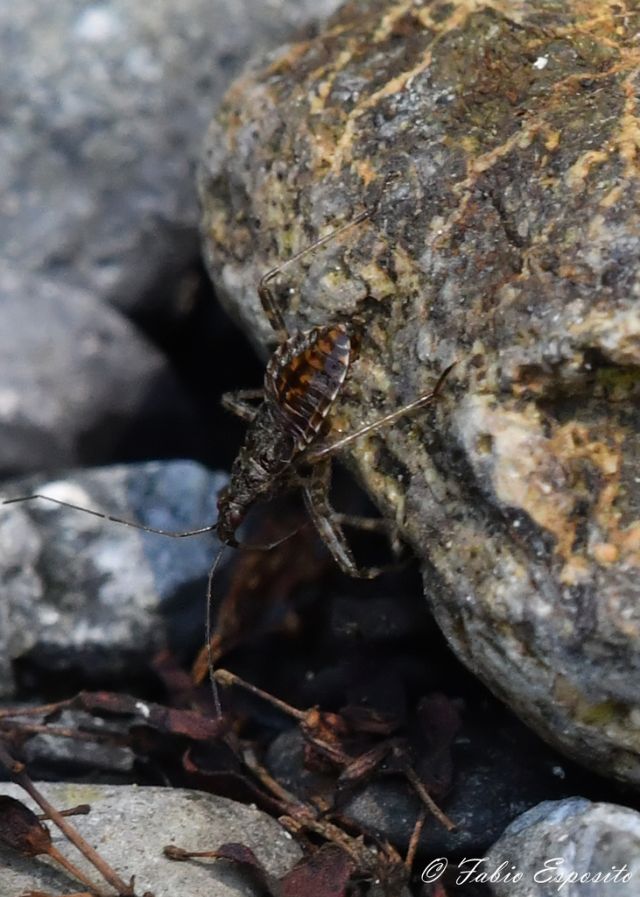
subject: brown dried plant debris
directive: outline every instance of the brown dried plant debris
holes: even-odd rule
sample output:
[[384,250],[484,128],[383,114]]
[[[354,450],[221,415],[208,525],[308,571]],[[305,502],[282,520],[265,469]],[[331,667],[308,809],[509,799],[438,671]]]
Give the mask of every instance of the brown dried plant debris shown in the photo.
[[[242,550],[233,565],[231,579],[219,603],[215,630],[211,639],[211,656],[214,663],[233,649],[264,634],[275,630],[294,631],[300,627],[293,599],[300,587],[308,583],[317,582],[330,563],[326,555],[317,552],[317,541],[309,527],[303,526],[295,536],[268,552]],[[293,517],[284,521],[279,520],[277,527],[265,521],[260,530],[260,541],[271,542],[285,529],[294,529],[301,521]],[[201,651],[193,666],[193,678],[196,683],[204,682],[208,674],[209,651],[206,645]]]
[[[110,897],[109,892],[95,886],[78,867],[53,846],[48,828],[40,821],[36,815],[18,800],[3,795],[0,801],[0,840],[24,856],[33,857],[46,854],[66,869],[71,875],[90,888],[95,897]],[[47,815],[51,820],[115,891],[118,897],[136,897],[133,876],[129,883],[124,882],[116,872],[67,820],[38,790],[27,774],[23,764],[15,760],[0,741],[0,762],[14,783],[20,786]],[[148,892],[142,897],[154,897]]]
[[309,856],[305,857],[285,875],[278,879],[268,873],[260,861],[250,849],[242,844],[231,843],[223,845],[217,850],[201,852],[191,852],[171,846],[166,847],[164,852],[167,857],[180,861],[199,858],[207,858],[228,861],[240,867],[244,872],[249,880],[271,897],[299,897],[303,894],[307,897],[347,897],[347,888],[352,876],[356,871],[356,864],[343,850],[331,845],[324,845]]

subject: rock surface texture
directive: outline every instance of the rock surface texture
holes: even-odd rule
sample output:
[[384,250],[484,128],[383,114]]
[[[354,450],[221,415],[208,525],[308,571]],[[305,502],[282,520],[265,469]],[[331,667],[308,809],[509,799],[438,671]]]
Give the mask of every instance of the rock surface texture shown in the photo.
[[202,278],[198,233],[198,206],[193,174],[206,126],[226,87],[251,54],[313,28],[315,19],[334,10],[338,0],[160,0],[146,5],[130,0],[61,0],[0,4],[0,96],[4,114],[0,120],[0,423],[0,476],[106,463],[114,459],[157,457],[152,434],[167,427],[161,456],[204,456],[193,408],[161,353],[117,312],[133,317],[156,340],[159,333],[174,335],[196,315]]
[[85,289],[127,311],[140,311],[151,305],[181,306],[188,297],[179,294],[181,273],[197,256],[197,205],[192,173],[206,124],[226,86],[251,53],[288,38],[292,30],[333,9],[337,0],[182,0],[158,0],[150,5],[118,0],[96,3],[68,0],[53,5],[43,0],[29,0],[20,4],[4,4],[0,10],[0,49],[8,76],[2,80],[3,106],[16,112],[0,122],[3,163],[0,179],[3,205],[0,227],[1,256],[16,270],[41,274],[60,284]]
[[0,475],[13,475],[68,466],[84,461],[112,457],[134,432],[154,431],[165,420],[179,432],[192,424],[193,408],[162,354],[117,312],[86,292],[21,272],[17,275],[0,267]]
[[[544,802],[526,813],[509,826],[478,868],[479,872],[494,873],[504,864],[501,876],[491,884],[492,893],[497,897],[553,897],[559,893],[569,897],[629,897],[638,893],[638,880],[640,876],[640,813],[608,803],[591,803],[586,800],[575,798],[559,802]],[[520,881],[506,879],[506,873],[521,874]]]
[[[91,805],[89,816],[73,818],[72,823],[126,881],[135,874],[137,894],[150,890],[157,897],[258,897],[260,889],[251,885],[238,869],[225,862],[205,861],[175,862],[163,856],[163,847],[170,844],[190,850],[214,850],[225,843],[240,842],[251,848],[272,875],[283,875],[300,859],[300,849],[277,823],[262,812],[220,797],[186,789],[151,787],[146,788],[59,784],[43,784],[40,789],[46,798],[60,809],[86,803]],[[52,895],[77,891],[80,885],[48,859],[22,857],[0,845],[0,893],[9,897],[37,890]],[[97,883],[99,878],[95,872],[51,825],[54,845],[75,862]],[[2,785],[2,792],[37,809],[21,789],[13,785]]]
[[425,584],[435,615],[460,658],[544,737],[573,757],[606,774],[640,786],[640,479],[637,462],[640,445],[640,207],[639,12],[636,5],[598,0],[524,2],[469,0],[424,3],[359,0],[343,6],[319,37],[285,49],[235,82],[210,130],[200,179],[205,247],[214,282],[259,343],[273,338],[254,291],[260,273],[369,207],[371,218],[288,268],[279,279],[279,295],[290,329],[356,317],[364,325],[361,352],[335,419],[347,430],[428,390],[445,366],[458,360],[437,407],[352,446],[347,459],[425,563]]

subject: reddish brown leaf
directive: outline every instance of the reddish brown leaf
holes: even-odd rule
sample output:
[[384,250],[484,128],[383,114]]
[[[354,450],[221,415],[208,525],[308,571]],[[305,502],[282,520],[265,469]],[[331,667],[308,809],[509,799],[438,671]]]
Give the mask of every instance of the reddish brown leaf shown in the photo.
[[25,856],[31,857],[50,852],[51,839],[48,829],[42,824],[34,813],[20,801],[5,795],[0,795],[0,841]]
[[210,768],[206,765],[206,757],[199,758],[194,750],[188,749],[183,755],[182,762],[183,768],[189,777],[189,786],[210,792],[244,803],[254,803],[261,809],[274,815],[281,815],[283,810],[281,804],[260,788],[258,782],[249,774],[243,771],[241,767],[231,768],[220,768],[219,760],[217,768]]
[[[230,861],[240,866],[253,883],[273,897],[282,897],[276,880],[267,871],[251,849],[240,843],[229,843],[221,846],[213,854],[216,858]],[[295,897],[303,897],[300,892]]]
[[[293,593],[303,584],[315,581],[327,566],[327,560],[315,551],[315,540],[309,528],[301,528],[297,534],[269,552],[244,551],[236,556],[231,565],[231,581],[221,601],[215,632],[211,641],[211,653],[216,664],[229,651],[261,633],[284,629],[290,631],[298,626],[297,616],[292,604]],[[256,533],[255,542],[269,542],[288,529],[293,529],[301,523],[297,516],[286,520],[278,519],[274,526],[271,520]],[[194,663],[193,679],[200,684],[208,674],[208,651],[205,646]]]
[[214,741],[226,732],[229,723],[225,720],[210,718],[196,712],[171,708],[151,702],[143,701],[127,695],[108,692],[81,692],[74,702],[89,712],[99,714],[132,716],[138,724],[166,734],[184,736],[194,741]]
[[362,754],[351,763],[343,769],[338,779],[336,787],[340,791],[353,787],[363,781],[366,781],[383,761],[392,749],[393,745],[392,741],[388,740],[377,745],[370,750]]
[[357,867],[354,860],[343,850],[333,845],[326,845],[305,858],[280,880],[280,885],[282,897],[346,897],[348,884]]

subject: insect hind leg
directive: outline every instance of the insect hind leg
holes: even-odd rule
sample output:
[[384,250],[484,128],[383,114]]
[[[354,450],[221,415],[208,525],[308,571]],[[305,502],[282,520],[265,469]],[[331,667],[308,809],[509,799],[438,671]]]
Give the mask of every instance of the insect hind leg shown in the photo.
[[394,411],[375,420],[342,437],[331,443],[318,445],[307,450],[304,455],[305,462],[314,465],[330,456],[363,436],[394,425],[397,421],[419,409],[432,404],[438,397],[442,386],[446,378],[455,366],[455,361],[445,369],[439,377],[433,390],[402,406]]
[[[342,522],[349,524],[348,516],[336,514],[329,501],[329,491],[331,476],[331,461],[327,460],[316,464],[303,487],[303,495],[306,507],[319,534],[335,561],[343,572],[354,578],[371,579],[391,569],[396,569],[398,565],[364,568],[358,566],[342,529]],[[353,518],[361,523],[362,518]]]

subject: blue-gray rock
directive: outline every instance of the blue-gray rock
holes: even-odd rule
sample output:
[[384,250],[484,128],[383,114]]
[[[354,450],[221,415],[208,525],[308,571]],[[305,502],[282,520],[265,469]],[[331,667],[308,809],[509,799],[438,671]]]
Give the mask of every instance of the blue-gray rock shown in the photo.
[[184,305],[181,276],[198,256],[197,207],[192,171],[204,129],[229,81],[254,51],[276,46],[305,23],[334,9],[338,0],[160,0],[148,4],[122,0],[102,2],[29,0],[19,4],[3,4],[0,10],[0,54],[3,60],[0,93],[4,115],[0,127],[2,150],[0,240],[4,257],[21,271],[42,273],[63,285],[80,287],[129,311],[168,302],[173,307]]
[[630,809],[607,803],[592,803],[580,797],[556,802],[547,801],[531,809],[511,824],[477,868],[477,874],[493,874],[496,879],[490,885],[496,897],[574,897],[636,897],[640,887],[640,814]]
[[[260,893],[239,870],[229,863],[209,861],[175,862],[163,857],[163,846],[171,844],[191,850],[214,850],[225,843],[240,842],[251,848],[271,875],[282,876],[300,859],[300,849],[277,822],[258,810],[221,797],[187,789],[152,787],[123,787],[46,783],[38,786],[45,796],[59,809],[89,802],[91,809],[90,815],[72,818],[71,822],[126,881],[135,874],[137,895],[149,890],[157,897],[257,897]],[[78,891],[80,886],[47,857],[23,858],[0,845],[0,895],[12,897],[35,889],[55,896]],[[98,883],[96,871],[55,833],[54,843]],[[34,804],[16,785],[2,785],[2,792],[35,808]]]
[[[178,540],[146,533],[39,500],[0,508],[0,695],[12,692],[12,660],[29,658],[41,671],[81,669],[86,680],[126,672],[129,677],[147,667],[152,653],[168,644],[178,651],[191,650],[204,635],[203,628],[207,574],[219,542],[208,534]],[[116,466],[74,473],[50,483],[23,481],[3,486],[4,498],[40,490],[56,498],[163,529],[188,530],[216,521],[216,495],[227,479],[223,474],[211,473],[194,462],[174,461]]]

